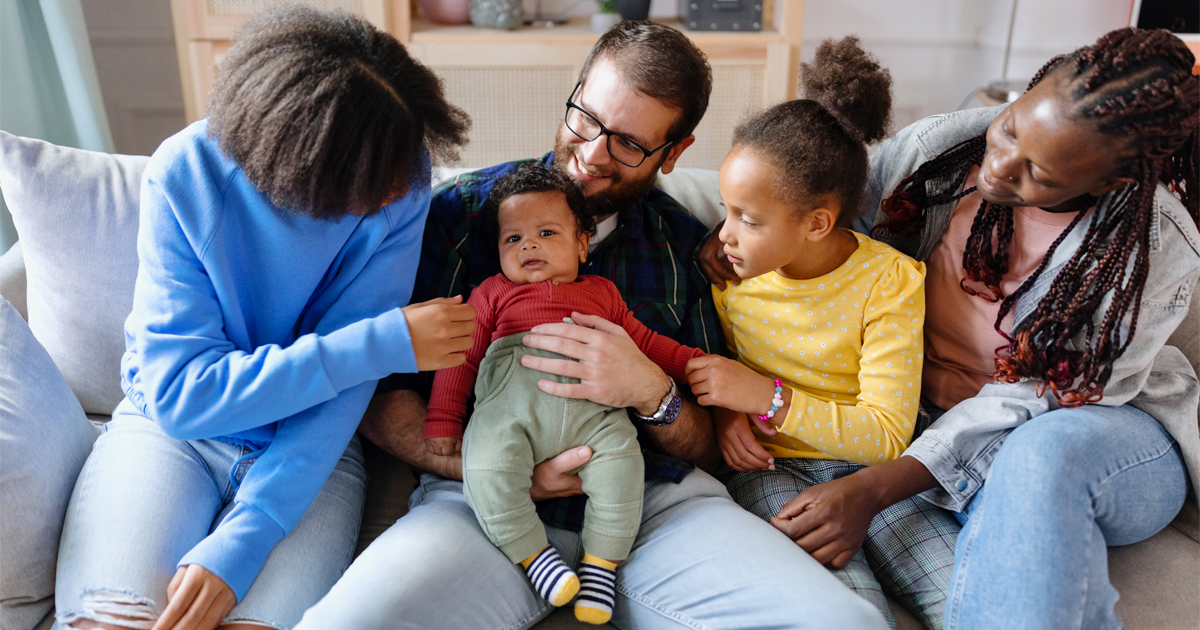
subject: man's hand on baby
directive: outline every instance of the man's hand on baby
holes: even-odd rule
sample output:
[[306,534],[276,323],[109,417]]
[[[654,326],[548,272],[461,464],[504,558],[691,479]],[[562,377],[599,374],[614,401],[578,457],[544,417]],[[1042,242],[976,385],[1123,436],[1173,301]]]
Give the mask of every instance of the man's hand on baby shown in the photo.
[[770,423],[758,421],[758,416],[769,409],[775,393],[775,387],[772,381],[739,362],[716,355],[708,355],[691,359],[685,367],[690,388],[701,405],[719,407],[747,414],[763,434],[774,436],[777,432]]
[[872,501],[870,489],[859,486],[863,476],[851,475],[809,487],[784,506],[770,522],[818,561],[835,569],[843,568],[861,548],[871,522],[878,510]]
[[450,298],[439,298],[407,306],[402,309],[406,317],[418,370],[429,371],[457,366],[465,362],[465,351],[473,345],[471,335],[475,329],[475,308],[468,304],[463,304],[461,295]]
[[572,471],[581,467],[590,459],[593,453],[590,447],[584,446],[570,449],[538,464],[534,468],[531,481],[530,495],[534,501],[578,495],[583,493],[581,478],[576,474],[571,474]]
[[577,360],[554,359],[528,354],[521,357],[522,365],[531,369],[579,379],[581,383],[564,383],[543,379],[537,384],[542,391],[558,396],[583,399],[613,407],[633,407],[644,416],[653,414],[670,387],[669,377],[640,350],[622,327],[601,317],[575,312],[570,316],[574,324],[554,323],[535,326],[523,341],[526,346],[556,352]]
[[746,415],[742,413],[718,407],[713,409],[713,414],[719,446],[724,460],[734,470],[740,472],[750,472],[762,470],[774,470],[774,460],[756,439]]
[[724,221],[716,225],[696,252],[696,260],[705,276],[714,285],[724,288],[728,282],[739,283],[740,279],[724,252],[724,245],[719,238],[719,233]]
[[428,438],[424,440],[428,451],[432,454],[442,456],[448,456],[453,455],[461,450],[462,439],[450,437],[438,437],[434,438]]

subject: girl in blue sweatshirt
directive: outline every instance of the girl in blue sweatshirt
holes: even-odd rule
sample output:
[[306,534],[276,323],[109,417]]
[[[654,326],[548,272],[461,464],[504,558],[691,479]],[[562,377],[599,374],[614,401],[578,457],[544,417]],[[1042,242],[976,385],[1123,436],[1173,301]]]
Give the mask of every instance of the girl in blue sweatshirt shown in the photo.
[[445,102],[438,80],[392,37],[351,16],[289,7],[247,21],[222,65],[210,103],[210,116],[167,140],[151,158],[143,180],[138,243],[139,269],[120,373],[126,398],[117,408],[76,483],[61,541],[56,601],[58,621],[65,625],[87,620],[132,628],[203,628],[238,622],[289,629],[346,569],[355,545],[366,483],[359,445],[353,435],[379,378],[392,373],[435,369],[461,363],[473,328],[473,308],[448,299],[408,307],[430,195],[430,153],[445,158],[463,143],[468,123],[464,113]]

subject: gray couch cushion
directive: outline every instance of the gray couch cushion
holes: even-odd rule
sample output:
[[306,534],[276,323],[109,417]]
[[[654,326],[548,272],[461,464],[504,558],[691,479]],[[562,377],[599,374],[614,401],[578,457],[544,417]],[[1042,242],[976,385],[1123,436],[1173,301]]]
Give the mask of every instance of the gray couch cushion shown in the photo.
[[45,621],[53,606],[56,560],[63,519],[75,481],[99,431],[89,421],[50,357],[31,333],[25,321],[6,300],[0,299],[0,396],[0,582],[0,628],[31,628]]
[[137,266],[136,244],[140,183],[147,157],[121,156],[60,147],[44,142],[0,132],[0,185],[20,237],[27,277],[26,301],[29,326],[54,361],[87,413],[108,414],[123,397],[119,379],[120,359],[124,350],[123,322],[130,311]]

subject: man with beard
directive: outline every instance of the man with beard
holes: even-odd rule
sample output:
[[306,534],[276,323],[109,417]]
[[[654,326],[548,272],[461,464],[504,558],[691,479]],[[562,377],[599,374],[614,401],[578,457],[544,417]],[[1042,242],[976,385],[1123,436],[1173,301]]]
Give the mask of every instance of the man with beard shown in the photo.
[[[647,473],[641,526],[630,557],[619,567],[612,622],[619,627],[884,627],[882,616],[779,532],[733,503],[721,483],[690,462],[712,471],[721,461],[710,416],[706,410],[679,396],[670,377],[641,353],[621,327],[594,316],[572,315],[573,323],[538,325],[525,338],[526,345],[563,354],[575,361],[524,356],[524,367],[580,380],[576,383],[539,382],[544,392],[629,409],[643,446]],[[712,77],[705,56],[679,31],[649,22],[623,22],[602,36],[584,64],[578,86],[570,93],[553,152],[538,159],[561,169],[582,185],[599,230],[580,272],[611,279],[635,316],[652,330],[707,352],[720,352],[724,341],[708,284],[693,260],[707,230],[675,201],[653,185],[658,172],[669,173],[694,138],[692,132],[706,110]],[[359,430],[372,442],[426,473],[410,499],[410,511],[373,542],[320,604],[310,609],[298,628],[354,627],[518,628],[530,626],[553,609],[532,587],[521,566],[512,564],[486,537],[462,494],[461,456],[432,456],[422,442],[428,384],[399,375],[382,384]],[[483,228],[480,209],[497,181],[529,159],[462,175],[436,188],[427,223],[414,300],[466,294],[500,271],[497,242]],[[582,556],[579,533],[584,502],[579,478],[571,473],[592,455],[582,446],[538,465],[530,488],[550,541],[567,564],[575,566]],[[764,599],[765,590],[787,593]]]

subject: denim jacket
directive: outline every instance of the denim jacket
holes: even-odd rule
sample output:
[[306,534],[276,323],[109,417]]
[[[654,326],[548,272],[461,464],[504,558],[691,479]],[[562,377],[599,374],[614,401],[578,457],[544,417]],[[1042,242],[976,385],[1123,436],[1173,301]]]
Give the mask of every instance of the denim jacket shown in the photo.
[[[1156,193],[1150,238],[1150,265],[1133,342],[1115,362],[1100,405],[1132,405],[1158,420],[1179,444],[1194,489],[1200,487],[1200,432],[1197,421],[1200,385],[1191,366],[1179,350],[1164,343],[1186,315],[1200,271],[1200,235],[1182,203],[1160,184]],[[936,504],[960,512],[985,482],[992,462],[1009,431],[1030,419],[1057,408],[1055,397],[1048,392],[1038,396],[1038,382],[1027,379],[1017,383],[994,382],[983,387],[977,395],[954,406],[929,427],[903,454],[917,458],[929,469],[941,486],[921,495]],[[879,205],[917,166],[959,143],[984,132],[1001,108],[986,108],[933,116],[912,124],[881,145],[872,157],[867,190],[855,229],[868,234],[872,225],[885,220]],[[1077,250],[1090,224],[1112,208],[1114,193],[1100,199],[1094,212],[1083,219],[1060,245],[1043,274],[1014,307],[1014,329],[1048,292],[1052,281]],[[903,238],[883,231],[874,236],[921,261],[926,261],[947,229],[956,201],[927,208],[923,233]],[[962,173],[927,182],[927,194],[939,193],[959,179]],[[1104,307],[1095,314],[1097,324],[1103,316]]]

